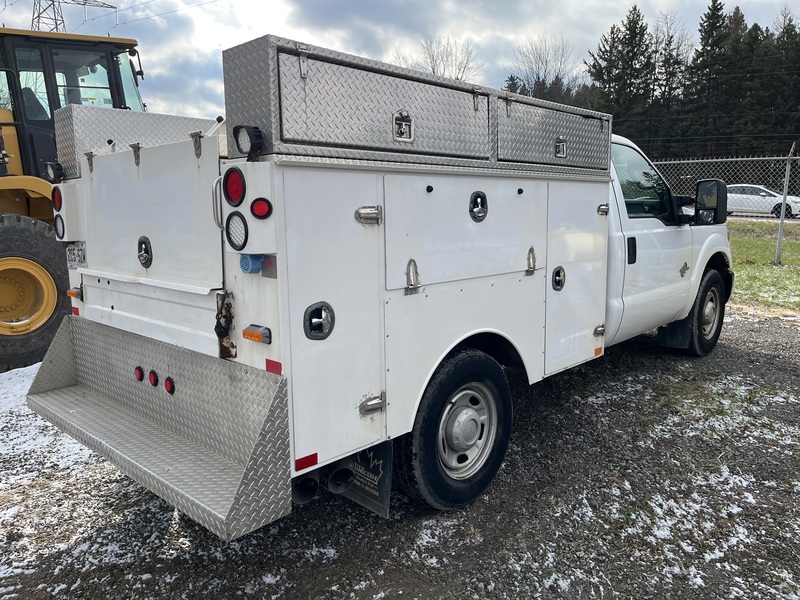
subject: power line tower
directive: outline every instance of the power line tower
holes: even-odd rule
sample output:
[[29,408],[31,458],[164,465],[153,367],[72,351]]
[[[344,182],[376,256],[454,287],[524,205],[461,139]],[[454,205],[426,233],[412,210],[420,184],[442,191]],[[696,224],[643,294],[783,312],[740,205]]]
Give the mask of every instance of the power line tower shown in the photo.
[[66,32],[61,5],[66,4],[80,5],[84,7],[84,21],[87,21],[87,6],[95,7],[117,9],[113,5],[97,0],[34,0],[31,26],[31,30],[39,31],[60,32]]

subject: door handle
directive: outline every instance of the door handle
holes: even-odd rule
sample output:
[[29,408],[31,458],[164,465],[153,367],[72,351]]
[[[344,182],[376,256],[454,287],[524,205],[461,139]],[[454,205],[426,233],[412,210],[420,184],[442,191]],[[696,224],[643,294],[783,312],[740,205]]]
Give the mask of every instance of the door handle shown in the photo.
[[552,275],[552,286],[555,291],[560,291],[564,288],[566,280],[566,276],[565,269],[561,266],[555,268]]
[[627,237],[627,263],[632,264],[636,263],[637,257],[637,246],[635,237]]

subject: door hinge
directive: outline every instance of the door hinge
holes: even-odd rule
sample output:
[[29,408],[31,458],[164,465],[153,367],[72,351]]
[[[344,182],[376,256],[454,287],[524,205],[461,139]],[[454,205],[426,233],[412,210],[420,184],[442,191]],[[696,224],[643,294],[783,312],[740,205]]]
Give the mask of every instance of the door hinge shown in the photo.
[[194,152],[197,159],[201,158],[202,152],[201,140],[204,136],[203,137],[202,131],[195,131],[188,134],[192,138],[194,147]]
[[382,392],[378,395],[368,396],[359,404],[359,411],[361,415],[366,415],[385,410],[386,402],[385,392]]

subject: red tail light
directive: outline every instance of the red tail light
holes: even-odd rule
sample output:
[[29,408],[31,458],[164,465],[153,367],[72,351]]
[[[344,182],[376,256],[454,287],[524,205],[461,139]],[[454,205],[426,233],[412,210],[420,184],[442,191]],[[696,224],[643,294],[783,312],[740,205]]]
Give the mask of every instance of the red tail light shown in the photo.
[[134,375],[137,381],[143,381],[144,377],[144,371],[142,367],[138,366],[134,369]]
[[158,385],[158,381],[159,381],[157,373],[153,370],[152,369],[149,373],[148,378],[150,384],[154,387]]
[[250,208],[251,214],[258,219],[266,219],[272,214],[272,206],[269,200],[262,198],[258,198],[251,203]]
[[175,384],[172,378],[168,376],[165,380],[164,385],[165,389],[170,395],[174,394],[175,390]]
[[62,193],[59,187],[54,187],[52,191],[52,202],[54,210],[58,212],[62,209],[63,203],[63,198]]
[[223,178],[223,191],[226,201],[232,206],[236,207],[240,205],[244,199],[246,187],[244,175],[238,168],[234,167],[226,172]]

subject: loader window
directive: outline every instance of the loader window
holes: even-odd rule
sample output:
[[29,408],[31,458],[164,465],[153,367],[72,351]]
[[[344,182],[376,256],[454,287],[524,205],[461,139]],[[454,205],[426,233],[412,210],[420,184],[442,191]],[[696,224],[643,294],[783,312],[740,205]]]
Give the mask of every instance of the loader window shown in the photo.
[[115,56],[117,61],[121,78],[124,95],[125,107],[131,110],[141,112],[146,109],[139,93],[137,81],[134,72],[134,67],[126,51]]
[[15,49],[15,56],[19,71],[19,76],[25,115],[29,121],[48,121],[51,117],[46,87],[41,52],[36,48],[20,47]]
[[656,218],[667,224],[676,224],[677,220],[675,216],[669,188],[661,176],[643,156],[633,148],[618,144],[612,144],[612,157],[617,177],[623,194],[629,218]]
[[72,104],[113,107],[113,102],[110,88],[108,72],[108,60],[105,52],[77,50],[69,50],[53,49],[53,60],[55,69],[59,103],[61,107]]

